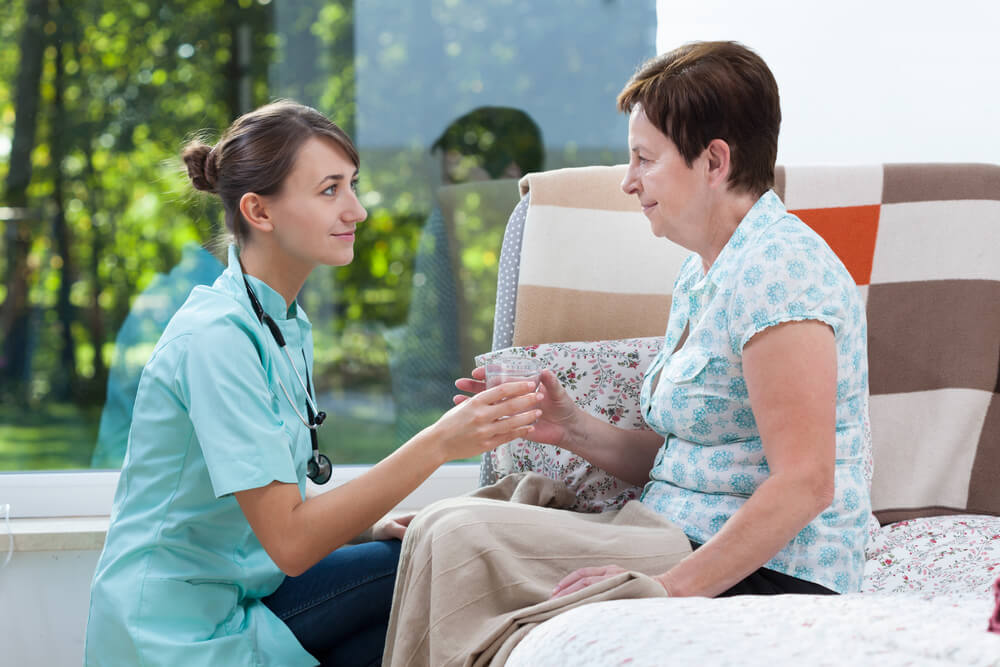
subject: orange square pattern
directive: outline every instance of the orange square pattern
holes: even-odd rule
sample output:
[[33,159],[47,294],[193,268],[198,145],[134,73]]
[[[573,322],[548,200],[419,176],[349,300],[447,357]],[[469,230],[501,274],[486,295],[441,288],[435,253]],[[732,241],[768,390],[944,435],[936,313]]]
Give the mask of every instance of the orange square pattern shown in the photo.
[[821,236],[842,261],[858,285],[868,285],[870,280],[881,205],[867,205],[816,209],[803,209],[790,211],[801,219]]

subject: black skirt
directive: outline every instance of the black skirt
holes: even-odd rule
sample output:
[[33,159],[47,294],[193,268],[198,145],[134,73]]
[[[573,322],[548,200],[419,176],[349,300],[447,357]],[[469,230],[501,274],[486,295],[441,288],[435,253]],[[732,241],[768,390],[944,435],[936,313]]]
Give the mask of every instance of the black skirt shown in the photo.
[[[837,593],[821,585],[762,567],[752,573],[729,589],[721,593],[718,597],[725,597],[745,595],[811,594],[816,595],[836,595]],[[691,541],[692,549],[696,550],[702,545]]]

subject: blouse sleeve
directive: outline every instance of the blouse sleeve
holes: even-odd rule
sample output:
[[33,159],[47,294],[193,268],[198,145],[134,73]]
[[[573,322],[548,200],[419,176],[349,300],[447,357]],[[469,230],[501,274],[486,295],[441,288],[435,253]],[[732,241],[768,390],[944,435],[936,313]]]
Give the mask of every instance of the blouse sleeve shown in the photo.
[[777,235],[749,251],[738,269],[728,312],[728,330],[735,352],[742,349],[753,336],[767,328],[788,321],[818,320],[827,323],[838,334],[845,321],[845,310],[850,300],[846,290],[856,289],[853,280],[831,250],[817,238],[802,235],[786,238]]
[[192,336],[184,364],[179,365],[182,395],[186,396],[188,412],[203,453],[216,497],[263,486],[275,481],[295,484],[298,480],[293,455],[293,437],[280,417],[275,395],[270,391],[267,376],[251,333],[235,322],[223,320],[210,324]]

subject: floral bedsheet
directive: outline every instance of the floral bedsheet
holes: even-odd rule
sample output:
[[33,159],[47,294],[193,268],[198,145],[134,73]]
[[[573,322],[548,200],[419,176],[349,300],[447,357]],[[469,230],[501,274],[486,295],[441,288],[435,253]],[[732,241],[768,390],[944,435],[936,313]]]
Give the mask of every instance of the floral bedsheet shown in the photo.
[[863,593],[902,593],[907,592],[946,595],[981,594],[987,597],[992,584],[1000,575],[1000,517],[981,515],[957,515],[921,518],[890,524],[879,529],[867,546],[865,575],[862,589]]

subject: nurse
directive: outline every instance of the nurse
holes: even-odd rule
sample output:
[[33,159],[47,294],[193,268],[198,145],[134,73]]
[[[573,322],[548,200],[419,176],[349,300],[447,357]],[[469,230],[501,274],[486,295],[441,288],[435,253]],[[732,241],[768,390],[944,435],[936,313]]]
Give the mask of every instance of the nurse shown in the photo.
[[[306,477],[322,482],[329,478],[329,461],[317,451],[315,434],[325,416],[315,402],[312,383],[312,339],[309,321],[295,297],[316,265],[341,266],[352,262],[356,227],[367,215],[356,194],[359,156],[348,135],[318,112],[293,102],[276,102],[238,118],[213,148],[195,140],[182,153],[193,187],[221,197],[227,227],[235,239],[228,252],[228,267],[211,287],[197,287],[168,324],[141,376],[127,451],[115,497],[106,543],[93,582],[85,655],[86,665],[372,665],[380,662],[402,534],[409,520],[382,518],[444,462],[480,454],[532,430],[539,399],[531,383],[505,383],[455,407],[357,479],[306,500]],[[370,528],[373,541],[343,546]]]

